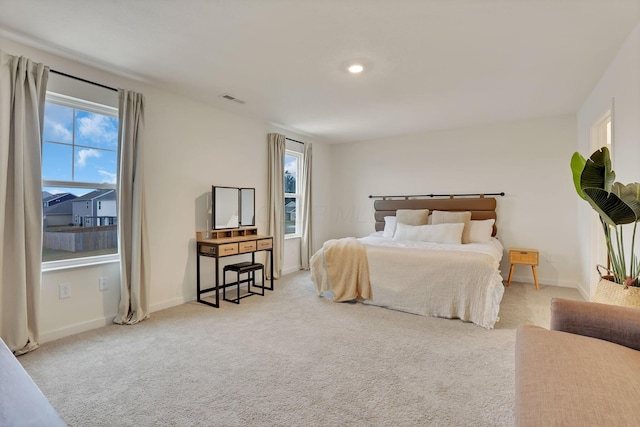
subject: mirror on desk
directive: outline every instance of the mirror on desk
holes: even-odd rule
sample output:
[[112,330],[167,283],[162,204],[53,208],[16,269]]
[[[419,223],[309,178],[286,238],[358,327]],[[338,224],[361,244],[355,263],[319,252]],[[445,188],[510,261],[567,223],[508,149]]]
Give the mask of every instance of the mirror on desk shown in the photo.
[[240,211],[241,217],[240,226],[255,226],[255,188],[240,188]]
[[240,188],[232,187],[212,186],[212,221],[213,229],[218,229],[235,228],[255,225],[255,188]]

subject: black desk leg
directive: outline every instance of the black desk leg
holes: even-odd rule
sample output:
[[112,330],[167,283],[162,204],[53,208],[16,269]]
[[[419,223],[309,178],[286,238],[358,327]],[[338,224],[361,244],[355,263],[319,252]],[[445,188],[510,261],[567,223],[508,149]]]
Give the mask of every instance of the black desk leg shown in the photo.
[[273,247],[270,251],[270,281],[271,283],[270,290],[273,290],[274,288],[273,283],[274,273],[273,268],[274,270],[273,251]]
[[219,260],[217,256],[215,259],[215,283],[216,303],[215,307],[219,307]]
[[200,273],[200,262],[199,247],[197,247],[196,257],[197,263],[197,302],[200,302],[201,298],[200,297],[201,292]]

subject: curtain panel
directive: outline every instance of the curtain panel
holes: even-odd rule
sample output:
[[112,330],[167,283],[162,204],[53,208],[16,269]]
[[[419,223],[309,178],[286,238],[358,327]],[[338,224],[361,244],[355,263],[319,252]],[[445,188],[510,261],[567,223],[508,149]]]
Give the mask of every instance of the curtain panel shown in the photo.
[[118,313],[113,322],[120,324],[135,324],[149,317],[150,270],[148,237],[145,208],[144,185],[144,158],[143,141],[144,119],[144,95],[119,88],[119,132],[117,197],[118,201],[118,246],[120,258],[121,296]]
[[310,260],[313,254],[312,233],[312,143],[304,143],[302,178],[301,182],[302,188],[302,209],[300,250],[301,264],[301,269],[306,270],[310,270]]
[[[268,234],[273,236],[274,245],[273,252],[273,275],[276,279],[281,276],[284,256],[284,162],[286,146],[285,135],[274,133],[268,134],[268,192],[267,196],[268,206]],[[270,271],[270,261],[268,257],[266,263],[267,266],[266,271]]]
[[0,336],[14,354],[19,355],[37,348],[39,336],[38,322],[40,301],[42,245],[42,186],[41,153],[45,98],[49,68],[24,57],[12,56],[0,50],[0,241],[2,245],[0,259]]

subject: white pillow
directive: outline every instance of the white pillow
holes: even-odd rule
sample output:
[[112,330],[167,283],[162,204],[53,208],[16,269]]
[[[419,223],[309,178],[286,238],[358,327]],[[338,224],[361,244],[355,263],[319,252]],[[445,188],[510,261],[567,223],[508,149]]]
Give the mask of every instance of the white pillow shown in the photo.
[[469,243],[469,223],[471,219],[471,212],[467,211],[462,212],[458,211],[442,211],[434,210],[432,214],[432,224],[455,223],[464,223],[465,226],[463,231],[462,238],[462,243]]
[[386,216],[384,217],[385,225],[383,232],[383,237],[387,238],[391,238],[395,235],[397,221],[395,216]]
[[469,226],[469,243],[486,243],[491,241],[495,219],[488,219],[486,220],[471,220]]
[[439,243],[460,244],[464,227],[464,223],[414,226],[398,223],[392,240],[399,241],[418,241]]

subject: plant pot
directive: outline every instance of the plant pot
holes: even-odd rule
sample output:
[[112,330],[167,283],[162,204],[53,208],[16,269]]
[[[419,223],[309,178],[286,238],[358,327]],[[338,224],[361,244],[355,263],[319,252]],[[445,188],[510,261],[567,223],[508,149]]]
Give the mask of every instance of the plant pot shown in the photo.
[[625,287],[625,285],[614,282],[612,276],[603,276],[597,285],[595,294],[592,299],[593,302],[596,302],[627,307],[640,308],[640,287],[631,286]]

